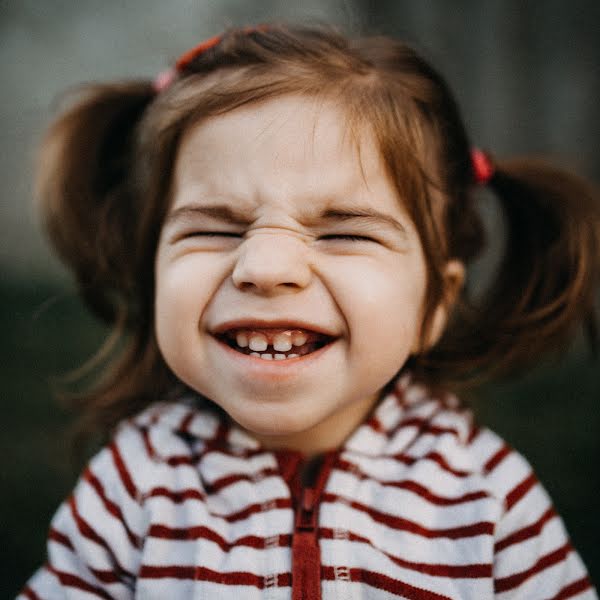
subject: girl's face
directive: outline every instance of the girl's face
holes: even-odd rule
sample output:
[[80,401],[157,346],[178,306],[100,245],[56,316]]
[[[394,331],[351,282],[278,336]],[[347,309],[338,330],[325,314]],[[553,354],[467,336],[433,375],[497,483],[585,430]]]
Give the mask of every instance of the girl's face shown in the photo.
[[[174,175],[172,204],[162,229],[156,260],[156,329],[158,344],[167,364],[182,381],[223,408],[239,424],[269,447],[292,447],[310,454],[339,445],[367,414],[381,390],[418,348],[427,271],[418,235],[389,181],[373,141],[366,132],[359,139],[360,150],[347,130],[344,114],[332,105],[292,96],[255,104],[205,121],[188,131],[180,147]],[[439,308],[435,321],[440,331],[445,319]]]

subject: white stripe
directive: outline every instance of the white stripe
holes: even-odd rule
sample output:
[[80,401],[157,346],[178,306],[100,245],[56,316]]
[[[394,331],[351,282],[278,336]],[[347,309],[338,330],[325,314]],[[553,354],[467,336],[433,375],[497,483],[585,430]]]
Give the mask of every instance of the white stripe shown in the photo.
[[398,553],[398,548],[402,548],[406,559],[412,562],[431,562],[433,556],[461,556],[466,563],[484,563],[492,561],[492,550],[490,542],[490,536],[484,535],[475,536],[453,540],[439,537],[433,538],[428,538],[406,531],[391,528],[384,524],[375,521],[367,514],[339,503],[322,503],[321,508],[321,526],[335,528],[345,524],[345,529],[359,536],[366,537],[384,551],[393,554]]
[[196,511],[178,510],[173,505],[163,504],[161,508],[154,508],[152,516],[152,523],[157,525],[175,529],[178,528],[207,527],[222,537],[229,543],[241,537],[248,535],[255,535],[261,537],[267,537],[280,534],[290,534],[292,530],[292,511],[288,509],[272,509],[267,514],[261,513],[255,513],[247,518],[232,525],[223,519],[206,514],[198,515]]
[[199,469],[201,470],[203,479],[208,483],[211,484],[221,478],[233,475],[246,475],[251,476],[257,474],[261,471],[267,469],[277,469],[277,462],[273,454],[268,452],[262,453],[248,458],[230,455],[217,451],[211,451],[202,456],[198,464]]
[[411,479],[433,489],[441,490],[471,489],[480,490],[484,484],[482,477],[478,473],[470,474],[465,477],[458,476],[446,470],[433,460],[417,460],[411,466],[389,457],[382,457],[372,458],[363,455],[344,453],[342,458],[359,466],[360,470],[368,476],[378,480],[397,480]]
[[487,477],[488,480],[499,498],[503,498],[509,494],[514,488],[531,475],[532,471],[528,463],[519,455],[514,452],[504,458],[504,459]]
[[[265,600],[265,591],[253,586],[237,586],[220,584],[203,581],[195,581],[172,579],[144,579],[139,581],[136,591],[136,598],[143,600],[158,600],[191,598],[217,600]],[[283,588],[269,588],[269,600],[290,600],[290,587]]]
[[497,555],[496,562],[496,570],[495,574],[497,578],[503,578],[527,570],[535,565],[540,557],[548,554],[562,547],[567,541],[563,525],[559,519],[554,519],[548,523],[540,535],[517,544],[508,547]]
[[[561,591],[565,585],[565,581],[575,581],[581,578],[585,573],[580,560],[572,551],[565,560],[558,563],[537,573],[525,581],[517,587],[497,595],[499,600],[504,600],[513,599],[516,597],[525,599],[534,598],[551,598]],[[522,568],[518,572],[526,570]]]
[[[321,543],[323,564],[332,566],[340,564],[338,556],[340,551],[345,553],[348,558],[348,562],[343,564],[351,569],[362,569],[383,574],[388,577],[399,580],[414,587],[419,587],[429,591],[452,596],[460,590],[459,598],[469,597],[480,598],[490,585],[489,578],[476,579],[470,578],[457,579],[430,575],[395,564],[390,558],[372,546],[363,543],[335,540],[323,540]],[[432,558],[426,562],[432,565]],[[447,561],[439,561],[445,564]]]
[[145,560],[144,564],[155,566],[200,566],[220,572],[228,572],[243,571],[262,576],[275,572],[285,572],[290,569],[291,561],[291,547],[277,547],[266,550],[253,548],[248,546],[236,546],[224,551],[217,543],[207,539],[189,540],[167,540],[156,538],[148,538],[147,543],[147,554],[153,558]]
[[[336,470],[332,473],[328,489],[336,490],[339,495],[352,498],[356,501],[391,515],[402,517],[429,527],[454,527],[481,521],[495,521],[500,513],[500,507],[497,501],[489,497],[453,505],[444,506],[433,504],[414,492],[394,487],[383,485],[371,479],[360,480],[350,473]],[[435,490],[438,495],[440,490]]]
[[227,515],[235,513],[245,509],[253,504],[264,504],[280,498],[289,498],[290,494],[289,490],[280,476],[269,476],[259,481],[239,481],[232,484],[207,497],[207,504],[212,514],[217,515]]
[[[48,547],[51,557],[53,567],[58,571],[76,576],[92,586],[99,588],[107,592],[116,600],[125,600],[131,597],[131,590],[122,583],[116,583],[108,584],[100,583],[88,569],[81,559],[81,552],[78,548],[78,554],[74,554],[72,551],[61,544],[50,542]],[[101,561],[98,552],[85,553],[83,557],[87,564],[94,568],[111,571],[111,566],[97,566],[102,563],[106,564],[106,561]],[[78,593],[85,593],[85,597],[89,596],[88,593],[73,587],[72,590],[77,590]]]
[[544,489],[537,483],[513,506],[504,519],[501,519],[496,528],[495,536],[498,541],[502,540],[525,527],[534,523],[552,506],[550,500]]

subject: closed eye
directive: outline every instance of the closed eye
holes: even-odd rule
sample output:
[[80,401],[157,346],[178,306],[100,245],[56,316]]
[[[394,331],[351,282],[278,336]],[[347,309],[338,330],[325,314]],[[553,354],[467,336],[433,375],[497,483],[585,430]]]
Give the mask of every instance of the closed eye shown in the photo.
[[363,241],[374,242],[378,241],[373,238],[366,236],[350,234],[329,234],[322,236],[318,239],[325,240],[335,240],[358,241]]
[[214,231],[194,231],[185,235],[185,237],[226,237],[237,238],[242,237],[243,234],[236,232]]

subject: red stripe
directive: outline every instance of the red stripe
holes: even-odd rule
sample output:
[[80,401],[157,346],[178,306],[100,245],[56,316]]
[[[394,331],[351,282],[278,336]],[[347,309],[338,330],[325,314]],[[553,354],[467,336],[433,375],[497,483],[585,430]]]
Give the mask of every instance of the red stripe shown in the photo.
[[76,501],[73,495],[71,495],[68,500],[69,505],[73,519],[74,519],[78,529],[82,536],[96,543],[105,549],[110,557],[115,566],[115,570],[126,577],[133,578],[133,575],[121,566],[117,560],[111,548],[104,538],[97,533],[81,516],[78,511]]
[[214,493],[221,491],[225,488],[241,481],[257,482],[271,476],[280,476],[277,468],[269,467],[252,474],[234,474],[226,476],[216,480],[211,484],[205,486],[208,492]]
[[[173,455],[166,459],[166,461],[169,466],[176,467],[182,465],[195,465],[199,457],[195,454],[187,455]],[[158,455],[151,441],[148,428],[140,427],[140,431],[142,435],[142,439],[148,456],[151,460],[155,460]],[[192,417],[193,413],[191,413]]]
[[184,417],[181,421],[178,430],[185,434],[189,434],[189,427],[196,414],[195,411],[189,411]]
[[430,460],[436,463],[444,470],[460,478],[468,477],[471,473],[467,471],[459,470],[452,467],[449,464],[443,456],[437,452],[431,452],[421,457],[416,457],[404,454],[395,455],[390,457],[395,459],[404,464],[411,466],[418,461],[425,460]]
[[553,552],[543,556],[530,568],[526,570],[507,577],[502,578],[495,581],[495,592],[499,593],[514,589],[533,576],[550,567],[564,560],[571,551],[572,547],[570,543],[566,543],[565,545]]
[[112,596],[110,595],[100,588],[92,585],[75,575],[60,571],[49,565],[47,567],[59,580],[62,586],[76,588],[98,596],[107,600],[111,600]]
[[385,434],[385,430],[379,419],[375,416],[373,416],[364,423],[369,427],[375,432],[381,434]]
[[108,512],[121,523],[130,542],[135,548],[141,548],[141,541],[130,529],[125,521],[123,514],[119,506],[109,499],[106,495],[103,485],[88,467],[84,473],[84,478],[94,489]]
[[534,523],[517,531],[501,540],[496,543],[494,549],[495,553],[498,553],[507,547],[524,541],[539,534],[547,522],[556,516],[555,510],[551,507]]
[[505,445],[499,450],[486,462],[484,466],[484,471],[489,474],[492,471],[510,454],[511,454],[512,450],[509,445]]
[[586,576],[579,580],[569,585],[564,587],[558,594],[550,599],[548,600],[565,600],[592,588],[591,580]]
[[[172,578],[173,579],[186,580],[207,581],[224,585],[241,585],[252,586],[261,589],[265,588],[265,577],[253,573],[240,571],[228,572],[215,571],[204,567],[170,565],[168,566],[162,566],[142,565],[140,571],[139,578],[154,579]],[[291,575],[288,573],[281,573],[276,575],[277,579],[277,587],[289,587],[291,583]]]
[[290,498],[278,498],[265,502],[267,503],[255,503],[237,512],[226,515],[218,515],[229,523],[245,519],[251,515],[260,512],[267,512],[274,509],[287,509],[292,507],[292,502]]
[[214,436],[212,439],[206,441],[206,448],[210,450],[215,449],[222,449],[227,447],[227,438],[229,434],[230,428],[224,421],[220,421]]
[[148,428],[144,427],[140,427],[140,431],[142,435],[142,439],[144,444],[144,446],[148,455],[151,459],[155,459],[156,453],[154,449],[150,440]]
[[[223,519],[228,522],[235,522],[244,519],[253,514],[260,512],[265,512],[274,509],[284,509],[292,507],[292,502],[290,498],[277,498],[272,500],[261,503],[254,503],[237,512],[228,514],[217,514],[213,516]],[[206,496],[199,491],[192,488],[178,491],[170,490],[164,487],[158,487],[152,489],[145,497],[163,497],[177,504],[181,503],[187,500],[192,499],[202,502],[206,500]]]
[[399,424],[399,428],[412,426],[417,427],[423,432],[427,432],[435,435],[450,434],[458,438],[459,434],[457,430],[453,428],[440,426],[436,425],[431,422],[432,417],[427,418],[419,417],[413,417],[403,421]]
[[114,463],[120,478],[126,490],[131,498],[137,502],[138,502],[139,494],[137,489],[133,482],[122,458],[116,443],[113,441],[109,446]]
[[93,541],[107,550],[110,550],[108,544],[80,515],[77,508],[76,501],[73,495],[68,498],[68,502],[71,512],[73,518],[81,535],[92,541]]
[[451,497],[440,496],[432,492],[424,486],[412,480],[394,481],[384,481],[371,476],[364,473],[359,466],[343,459],[339,459],[336,465],[340,470],[349,472],[361,479],[368,479],[376,482],[382,486],[403,489],[412,492],[431,503],[440,506],[449,506],[476,501],[477,500],[491,497],[488,492],[481,490],[467,493],[461,496]]
[[[157,424],[164,413],[170,410],[172,405],[167,405],[159,404],[152,412],[150,419],[150,426],[153,426]],[[136,425],[133,421],[132,425],[135,427]]]
[[506,497],[505,504],[506,502],[506,509],[509,510],[522,498],[526,495],[529,490],[538,482],[534,474],[532,473],[513,489]]
[[192,455],[175,455],[168,458],[166,462],[169,466],[176,467],[182,465],[186,465],[191,466],[195,465],[199,457],[194,454]]
[[494,530],[494,523],[483,521],[467,525],[450,528],[431,529],[409,520],[399,517],[380,512],[373,508],[358,502],[350,500],[334,494],[328,493],[324,493],[322,498],[324,502],[337,503],[344,504],[367,514],[374,520],[392,528],[409,532],[427,538],[440,538],[459,539],[481,535],[492,535]]
[[101,582],[107,584],[122,583],[122,581],[118,575],[115,572],[107,570],[101,570],[89,567],[89,564],[88,567],[94,576]]
[[21,594],[25,596],[31,600],[42,600],[32,589],[32,588],[26,585],[23,589],[22,588]]
[[[209,453],[219,453],[229,457],[242,458],[250,458],[261,454],[265,455],[265,450],[261,448],[236,448],[236,452],[228,452],[223,448],[214,448],[206,446],[202,452],[193,452],[189,454],[173,455],[165,459],[168,466],[176,467],[180,465],[190,465],[195,466],[202,457]],[[210,440],[210,444],[215,444],[214,440]],[[184,434],[186,432],[180,432]]]
[[165,487],[154,487],[146,495],[147,498],[152,497],[165,497],[177,504],[181,503],[189,499],[194,499],[200,501],[205,501],[207,497],[198,490],[192,488],[181,490],[171,490]]
[[65,535],[55,529],[51,527],[48,534],[48,539],[58,543],[68,548],[72,551],[74,551],[74,547],[70,539]]
[[[407,479],[406,481],[390,483],[391,486],[411,491],[433,504],[441,506],[450,506],[472,502],[485,498],[489,498],[490,494],[483,490],[466,493],[461,496],[453,497],[445,497],[437,495],[418,483]],[[385,483],[381,485],[387,485]]]
[[472,444],[472,443],[479,434],[481,431],[480,427],[475,424],[472,424],[469,435],[468,434],[467,440],[467,444]]
[[[378,549],[378,551],[384,554],[399,566],[429,575],[434,576],[453,578],[487,578],[491,577],[493,573],[491,564],[487,564],[479,563],[475,564],[455,565],[412,562]],[[367,538],[348,531],[346,539],[352,542],[364,543],[372,547],[371,541]],[[319,530],[321,539],[338,539],[333,529],[327,528],[323,528]]]
[[[377,589],[384,590],[402,597],[408,600],[453,600],[450,598],[422,588],[418,588],[397,579],[392,578],[377,572],[374,572],[363,569],[351,568],[348,572],[350,580],[354,582],[361,582]],[[335,572],[335,567],[329,566],[322,566],[321,571],[322,579],[331,581],[336,579]]]
[[[232,548],[238,546],[246,546],[264,550],[267,538],[253,535],[244,536],[228,543],[222,536],[213,530],[205,526],[200,526],[180,528],[172,528],[167,526],[155,524],[151,526],[147,536],[163,539],[172,540],[190,540],[205,539],[213,542],[219,546],[223,551],[228,551]],[[277,541],[277,546],[282,547],[289,547],[291,544],[291,535],[285,534],[279,534]]]

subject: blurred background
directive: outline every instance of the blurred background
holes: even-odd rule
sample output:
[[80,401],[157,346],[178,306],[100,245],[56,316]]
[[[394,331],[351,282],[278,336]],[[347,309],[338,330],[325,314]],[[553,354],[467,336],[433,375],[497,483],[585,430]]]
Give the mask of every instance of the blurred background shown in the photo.
[[[47,248],[32,208],[32,167],[35,148],[63,89],[82,81],[155,75],[187,48],[228,26],[276,20],[337,24],[348,31],[386,33],[400,36],[420,49],[447,78],[455,92],[474,142],[500,156],[523,154],[545,155],[599,182],[600,160],[597,149],[600,136],[600,4],[595,0],[548,0],[541,2],[518,0],[405,1],[333,0],[169,0],[94,1],[90,0],[0,0],[0,191],[0,324],[5,341],[0,348],[0,384],[4,392],[1,441],[0,536],[3,558],[0,562],[0,597],[12,597],[44,557],[44,541],[50,516],[71,488],[86,456],[71,457],[67,430],[73,418],[53,399],[54,378],[78,366],[92,354],[107,332],[80,307],[69,278]],[[578,342],[567,356],[512,381],[503,381],[480,391],[473,405],[480,418],[526,455],[549,491],[597,585],[600,580],[600,468],[599,359],[592,359]],[[490,229],[498,229],[492,204],[483,196],[482,203]],[[493,257],[479,263],[473,276],[484,279]]]

